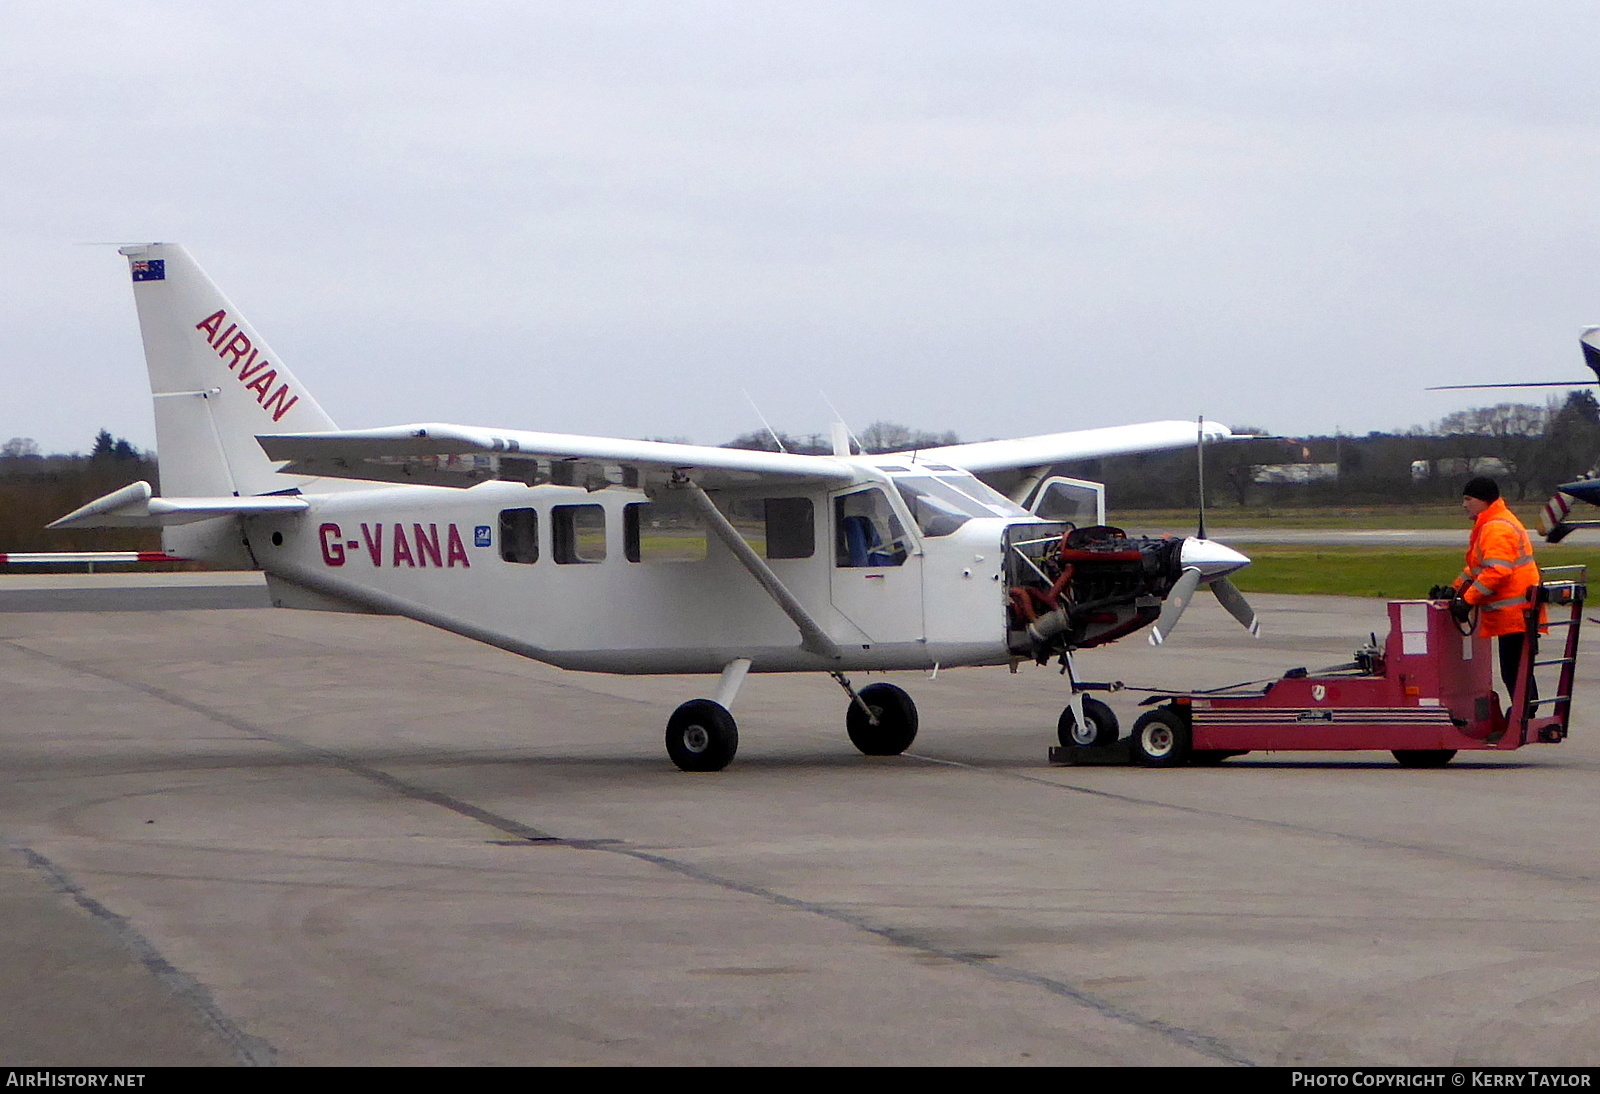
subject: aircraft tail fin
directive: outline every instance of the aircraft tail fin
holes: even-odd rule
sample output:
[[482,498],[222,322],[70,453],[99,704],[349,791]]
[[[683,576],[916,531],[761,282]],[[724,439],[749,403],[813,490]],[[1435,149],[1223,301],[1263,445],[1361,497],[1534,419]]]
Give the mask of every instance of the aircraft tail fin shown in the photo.
[[1541,511],[1538,527],[1546,542],[1553,544],[1558,543],[1577,530],[1600,527],[1600,520],[1573,520],[1570,515],[1573,497],[1559,490],[1547,502]]
[[1538,530],[1548,543],[1559,543],[1572,529],[1566,522],[1566,518],[1570,512],[1570,499],[1558,490],[1546,503],[1541,512],[1538,524]]
[[162,489],[166,497],[243,497],[284,491],[306,480],[279,475],[255,439],[260,434],[333,430],[337,427],[250,323],[178,244],[153,243],[120,248],[129,261],[154,405]]

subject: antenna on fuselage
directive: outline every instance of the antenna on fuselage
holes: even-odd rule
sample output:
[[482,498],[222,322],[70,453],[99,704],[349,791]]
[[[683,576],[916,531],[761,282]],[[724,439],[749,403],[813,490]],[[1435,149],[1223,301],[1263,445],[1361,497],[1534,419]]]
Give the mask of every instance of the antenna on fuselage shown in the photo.
[[742,388],[741,392],[755,411],[780,452],[787,453],[788,451],[778,434],[772,427],[756,403],[747,390]]

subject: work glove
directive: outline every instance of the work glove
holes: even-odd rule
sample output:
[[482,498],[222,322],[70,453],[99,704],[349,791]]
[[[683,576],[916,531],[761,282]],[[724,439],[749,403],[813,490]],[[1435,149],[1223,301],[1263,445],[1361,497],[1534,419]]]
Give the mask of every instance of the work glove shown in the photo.
[[1449,600],[1454,598],[1457,594],[1453,586],[1445,585],[1436,585],[1430,588],[1428,595],[1428,599],[1433,600]]
[[1471,616],[1472,607],[1463,598],[1456,596],[1450,602],[1449,609],[1451,616],[1459,623],[1466,623]]

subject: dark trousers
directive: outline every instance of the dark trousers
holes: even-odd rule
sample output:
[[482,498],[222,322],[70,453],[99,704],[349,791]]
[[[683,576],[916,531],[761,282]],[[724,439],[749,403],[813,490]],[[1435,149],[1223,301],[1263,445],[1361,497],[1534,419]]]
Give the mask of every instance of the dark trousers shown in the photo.
[[[1520,632],[1500,636],[1498,640],[1499,661],[1502,679],[1507,689],[1506,707],[1509,711],[1525,640],[1531,641],[1530,658],[1537,658],[1538,635]],[[1534,709],[1532,705],[1538,696],[1537,682],[1531,673],[1526,700],[1531,715]]]

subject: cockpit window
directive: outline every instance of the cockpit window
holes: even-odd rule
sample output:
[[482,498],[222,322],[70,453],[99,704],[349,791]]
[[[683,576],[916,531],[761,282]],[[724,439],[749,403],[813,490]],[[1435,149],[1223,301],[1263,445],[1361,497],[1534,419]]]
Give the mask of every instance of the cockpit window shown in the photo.
[[940,481],[958,490],[979,503],[990,511],[986,515],[1005,517],[1028,516],[1027,510],[970,474],[962,474],[958,477],[945,475],[938,477]]
[[939,537],[951,534],[972,518],[1000,515],[944,480],[930,476],[902,476],[892,480],[904,499],[923,535],[930,537]]

